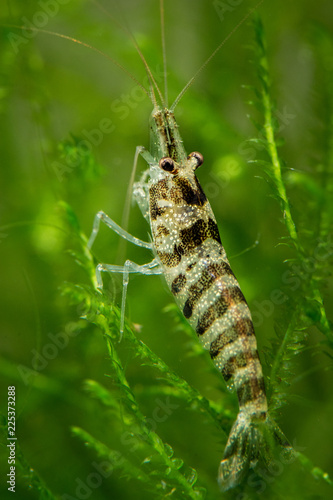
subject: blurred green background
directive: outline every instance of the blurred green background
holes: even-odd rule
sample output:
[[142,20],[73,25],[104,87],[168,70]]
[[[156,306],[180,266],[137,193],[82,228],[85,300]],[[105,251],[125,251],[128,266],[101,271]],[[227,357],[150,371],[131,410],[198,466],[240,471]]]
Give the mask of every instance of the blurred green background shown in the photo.
[[[81,0],[42,2],[3,0],[0,12],[0,172],[1,178],[0,221],[1,331],[1,413],[6,414],[6,386],[17,386],[17,434],[24,459],[42,478],[55,495],[75,495],[76,477],[85,480],[96,457],[70,434],[70,426],[77,425],[117,447],[112,420],[83,389],[84,380],[90,378],[112,388],[103,336],[96,328],[84,326],[63,345],[59,339],[81,317],[79,308],[68,303],[61,291],[64,282],[86,283],[88,279],[69,251],[74,245],[58,201],[65,200],[77,215],[82,231],[89,236],[95,212],[102,209],[121,224],[136,145],[149,146],[148,122],[152,104],[125,73],[106,58],[81,44],[44,33],[24,31],[3,25],[31,25],[82,40],[120,63],[142,83],[145,79],[145,70],[128,36],[118,26],[114,19],[129,26],[163,88],[159,1],[124,1],[120,10],[114,1],[101,1],[110,17],[93,2]],[[249,21],[241,25],[202,72],[180,102],[175,112],[187,151],[199,150],[206,160],[198,175],[218,220],[222,240],[252,311],[256,314],[259,351],[269,345],[281,307],[276,305],[268,312],[262,308],[272,291],[283,287],[282,277],[289,265],[284,262],[292,252],[277,243],[286,233],[278,203],[270,196],[271,190],[259,165],[248,162],[263,157],[259,147],[245,143],[248,138],[259,136],[248,115],[254,113],[247,101],[253,99],[253,92],[244,86],[258,85],[253,57],[253,27]],[[333,25],[333,3],[325,1],[296,0],[288,3],[267,0],[258,8],[265,27],[274,95],[285,142],[280,152],[286,163],[290,199],[296,224],[315,216],[315,173],[327,159],[327,131],[332,115],[328,100],[333,58],[329,42]],[[169,92],[170,103],[200,66],[256,2],[170,0],[164,3]],[[218,402],[226,391],[220,375],[209,369],[209,359],[187,356],[189,338],[175,329],[173,317],[162,309],[173,300],[159,276],[131,278],[127,302],[127,317],[142,328],[138,335],[158,355],[207,398]],[[280,424],[290,441],[300,447],[315,465],[332,474],[332,377],[330,358],[310,350],[300,355],[294,365],[289,404],[282,409]],[[210,492],[207,498],[221,498],[216,484],[217,469],[226,437],[179,402],[179,407],[165,423],[158,424],[157,432],[201,475]],[[276,476],[271,495],[258,498],[331,498],[332,488],[297,469],[287,483]],[[150,260],[149,252],[119,242],[119,237],[103,227],[93,249],[100,262],[121,264],[128,258],[142,264]],[[126,481],[113,474],[91,493],[93,500],[155,498],[133,481]],[[154,409],[154,401],[139,394],[151,381],[152,372],[129,359],[126,374],[146,416]],[[145,240],[149,229],[137,207],[131,208],[128,230]],[[18,473],[16,499],[39,499],[37,491],[28,487],[30,479]],[[332,300],[331,259],[327,259],[326,310],[331,313]],[[115,278],[108,285],[115,302],[120,304],[121,279]],[[325,338],[316,329],[309,329],[307,343],[312,347]],[[92,151],[76,156],[75,144],[88,139]],[[7,448],[1,447],[1,471],[7,472]],[[10,498],[3,474],[1,498]]]

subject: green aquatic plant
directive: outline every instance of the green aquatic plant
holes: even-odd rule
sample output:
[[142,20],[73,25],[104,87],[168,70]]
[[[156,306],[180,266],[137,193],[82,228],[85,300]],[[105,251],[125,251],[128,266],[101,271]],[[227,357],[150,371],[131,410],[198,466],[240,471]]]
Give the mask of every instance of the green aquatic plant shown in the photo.
[[[60,142],[49,123],[47,94],[43,90],[44,60],[39,51],[28,53],[28,44],[21,44],[18,65],[11,51],[2,51],[3,70],[12,65],[14,74],[26,82],[24,92],[34,104],[33,112],[40,134],[45,166],[28,177],[14,155],[8,155],[2,175],[9,175],[16,167],[19,172],[15,181],[6,184],[11,195],[9,214],[16,214],[17,220],[1,229],[1,252],[11,238],[18,247],[28,249],[23,264],[33,285],[21,300],[20,315],[15,308],[9,308],[11,318],[22,317],[17,345],[21,347],[14,363],[2,356],[0,370],[5,379],[20,386],[17,434],[25,455],[17,453],[18,498],[76,500],[83,497],[101,500],[106,498],[129,499],[177,498],[250,500],[258,498],[295,500],[313,497],[324,498],[331,494],[332,481],[326,470],[330,455],[330,429],[318,429],[317,423],[330,406],[318,397],[315,414],[306,419],[311,406],[306,398],[314,398],[320,378],[332,370],[332,341],[327,284],[332,258],[332,147],[333,99],[331,54],[332,42],[330,34],[318,26],[312,34],[325,111],[322,115],[325,133],[323,140],[318,142],[319,158],[303,170],[282,160],[289,157],[280,139],[284,135],[274,101],[276,93],[262,22],[258,18],[255,22],[254,67],[258,76],[251,114],[259,132],[249,143],[258,147],[257,161],[250,166],[235,154],[240,167],[220,198],[211,199],[216,208],[240,203],[240,212],[217,215],[226,220],[222,238],[232,239],[228,218],[242,249],[248,246],[248,220],[242,218],[251,200],[244,195],[254,174],[265,175],[269,192],[259,192],[253,204],[265,205],[267,193],[278,200],[272,218],[264,210],[260,217],[268,225],[273,225],[277,234],[267,234],[268,246],[279,251],[272,264],[249,289],[249,303],[258,296],[252,291],[263,285],[265,291],[277,288],[282,299],[270,317],[265,340],[259,335],[270,409],[281,424],[296,452],[293,457],[278,456],[271,468],[260,467],[249,473],[242,485],[221,496],[216,481],[216,471],[228,434],[237,412],[236,396],[225,388],[207,353],[200,347],[194,334],[173,303],[163,308],[169,297],[155,299],[155,288],[143,285],[138,295],[129,295],[123,339],[119,342],[120,317],[118,283],[114,277],[105,276],[104,292],[97,288],[95,267],[102,253],[97,243],[96,256],[87,250],[87,238],[96,201],[107,191],[105,199],[111,197],[115,207],[121,203],[116,189],[104,188],[105,162],[81,146],[86,136],[76,132]],[[221,155],[221,136],[227,137],[224,147],[229,151],[233,133],[221,120],[221,113],[204,102],[200,93],[189,99],[196,122],[206,122],[202,129],[208,154]],[[14,246],[8,292],[17,299],[17,290],[22,286],[18,271],[21,258]],[[114,136],[110,135],[111,164],[117,166],[117,157],[126,152],[127,143],[119,148]],[[287,433],[283,415],[295,401],[303,404],[301,416],[289,413],[292,422]],[[256,270],[263,268],[264,254],[248,252],[245,261]],[[135,135],[138,124],[134,121],[118,122],[119,135]],[[14,211],[15,200],[29,195],[34,201],[23,213]],[[302,439],[313,430],[321,441],[304,450]],[[223,80],[227,96],[234,84],[232,77],[224,74],[218,84],[219,96]],[[47,331],[37,344],[29,342],[27,332]],[[141,326],[135,323],[139,304],[148,310]],[[42,303],[39,310],[29,292],[35,288]],[[67,78],[55,70],[54,87]],[[1,111],[5,105],[6,83],[0,93]],[[11,102],[16,112],[24,96],[20,95]],[[95,106],[79,95],[92,115]],[[75,107],[76,90],[66,98]],[[50,195],[45,187],[49,178],[54,179]],[[300,402],[300,394],[308,385],[311,389]],[[249,77],[243,73],[235,80],[247,82]],[[297,440],[293,439],[298,427],[304,431]],[[121,56],[128,57],[129,47],[123,46]],[[117,174],[126,183],[126,178],[118,167]],[[183,119],[190,116],[184,103]],[[210,185],[203,172],[203,187]],[[52,74],[52,62],[46,69]],[[60,281],[62,294],[56,289]],[[74,70],[67,79],[75,78]],[[6,123],[13,123],[12,114]],[[26,147],[24,155],[32,154]],[[243,263],[234,259],[237,267]]]
[[[76,233],[80,248],[73,254],[90,278],[90,287],[66,284],[64,294],[83,311],[82,318],[94,325],[104,334],[110,365],[109,375],[113,382],[114,389],[110,390],[93,380],[86,381],[85,389],[89,395],[100,403],[106,410],[123,439],[118,445],[124,449],[124,442],[129,446],[121,451],[113,449],[80,427],[73,427],[74,434],[96,453],[99,458],[105,459],[105,474],[109,475],[114,470],[122,476],[141,482],[146,491],[158,497],[173,496],[177,498],[210,498],[209,486],[199,479],[196,471],[180,457],[175,456],[172,446],[163,440],[147,423],[147,417],[142,413],[135,392],[126,376],[126,371],[121,352],[126,349],[127,355],[126,363],[139,359],[140,364],[157,372],[158,383],[145,387],[140,394],[147,397],[167,395],[173,401],[168,411],[172,414],[172,408],[177,409],[180,401],[211,420],[226,433],[233,417],[232,412],[212,404],[173,370],[143,342],[138,337],[130,323],[125,323],[124,337],[119,345],[120,312],[106,292],[97,289],[94,271],[96,262],[87,249],[87,239],[81,232],[76,218],[69,205],[63,204],[71,232]],[[276,319],[276,337],[265,353],[270,368],[269,379],[270,411],[276,413],[288,398],[292,381],[291,377],[296,357],[306,349],[306,331],[312,325],[316,326],[327,336],[327,343],[317,348],[331,347],[331,333],[320,288],[324,278],[322,262],[319,258],[313,267],[313,273],[302,273],[299,287],[290,298],[287,289],[282,289],[288,298]],[[280,157],[278,144],[279,126],[274,110],[263,27],[258,17],[254,23],[256,38],[255,50],[260,88],[255,90],[257,108],[263,117],[263,124],[257,123],[261,137],[250,142],[260,142],[268,157],[256,161],[268,176],[273,195],[280,204],[287,235],[281,237],[279,243],[290,248],[292,253],[285,263],[308,268],[310,247],[309,220],[306,224],[306,238],[302,238],[302,227],[296,227],[288,195],[288,180],[283,162]],[[330,477],[319,468],[312,465],[308,457],[295,448],[295,456],[281,458],[283,464],[291,464],[298,460],[314,477],[319,478],[331,485]],[[329,253],[330,240],[324,245],[330,226],[325,217],[326,232],[320,231],[320,250]],[[268,470],[258,467],[253,471],[260,482],[267,479]],[[179,330],[185,332],[187,328],[179,315],[175,311],[173,315]],[[255,496],[252,484],[248,482],[242,487],[250,499]],[[195,347],[192,356],[199,356],[203,353]],[[318,217],[322,220],[324,215],[319,212]]]
[[[287,396],[285,390],[288,386],[294,358],[306,348],[307,329],[315,325],[326,337],[326,342],[321,341],[322,349],[333,348],[332,326],[329,322],[324,302],[325,280],[327,276],[327,265],[332,254],[331,234],[332,230],[332,214],[329,209],[330,204],[331,166],[328,153],[326,163],[322,165],[319,171],[312,173],[294,173],[294,169],[287,169],[280,156],[278,140],[281,125],[276,117],[276,107],[272,97],[271,82],[263,24],[258,16],[254,22],[256,45],[255,50],[260,88],[255,90],[256,99],[253,103],[263,117],[263,124],[256,123],[261,138],[252,139],[253,142],[260,142],[266,152],[266,158],[256,161],[264,171],[268,178],[272,194],[279,204],[282,212],[282,222],[285,226],[287,234],[280,237],[279,244],[291,247],[290,256],[284,260],[289,265],[288,280],[295,280],[291,289],[283,288],[286,300],[275,329],[277,338],[272,342],[272,350],[266,354],[270,355],[270,373],[269,377],[271,396],[271,406],[273,410],[279,408]],[[304,210],[301,221],[295,224],[289,199],[287,193],[288,186],[300,175],[308,178],[308,185],[315,196],[313,203],[318,203],[319,209],[315,214],[310,210]],[[312,201],[307,199],[310,207]],[[327,180],[323,184],[323,177]]]
[[[76,254],[76,258],[85,269],[90,277],[92,289],[82,286],[65,285],[64,292],[74,302],[80,304],[85,319],[99,328],[104,333],[111,369],[109,375],[117,389],[115,394],[94,381],[86,381],[86,390],[105,407],[112,410],[112,415],[119,419],[119,432],[121,436],[121,446],[126,445],[124,455],[118,451],[112,450],[87,434],[83,429],[74,428],[73,432],[97,452],[98,456],[108,459],[109,469],[118,468],[123,475],[144,482],[147,490],[162,498],[175,493],[178,498],[204,498],[205,488],[195,486],[198,474],[180,458],[175,457],[173,448],[161,439],[151,426],[157,422],[166,420],[179,405],[176,401],[182,400],[214,421],[216,426],[220,428],[220,419],[229,417],[228,412],[219,413],[209,401],[177,374],[145,344],[137,338],[127,321],[122,342],[133,358],[139,358],[141,365],[152,368],[157,374],[157,384],[146,388],[145,393],[150,397],[155,396],[156,406],[153,412],[153,418],[148,422],[139,405],[125,374],[126,370],[118,353],[120,320],[120,310],[108,300],[108,296],[97,289],[94,276],[95,267],[90,254],[87,250],[87,241],[83,233],[77,232],[78,240],[81,244],[81,251]],[[73,229],[78,227],[73,213],[68,205],[64,205],[67,215]],[[156,395],[162,397],[166,395],[166,400],[156,399]]]

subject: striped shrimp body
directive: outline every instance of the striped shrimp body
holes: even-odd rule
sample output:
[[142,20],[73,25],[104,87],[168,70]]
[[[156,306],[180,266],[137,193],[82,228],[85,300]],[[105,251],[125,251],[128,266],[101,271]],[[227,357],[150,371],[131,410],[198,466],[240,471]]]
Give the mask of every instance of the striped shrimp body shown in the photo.
[[[203,163],[203,157],[198,153],[192,153],[187,157],[181,141],[173,141],[173,131],[177,130],[174,115],[167,110],[159,110],[152,115],[158,130],[157,135],[162,143],[157,166],[150,166],[153,171],[149,185],[149,215],[155,251],[167,283],[185,317],[196,332],[201,343],[208,350],[215,365],[222,373],[225,381],[236,388],[241,410],[249,414],[264,418],[267,410],[267,405],[263,378],[251,316],[248,306],[230,266],[226,253],[222,245],[214,214],[195,174],[195,170]],[[178,142],[177,149],[172,145]]]
[[166,282],[183,314],[197,334],[200,342],[210,353],[212,360],[229,387],[236,390],[239,403],[239,414],[230,434],[219,470],[219,482],[222,490],[227,490],[241,481],[248,467],[256,464],[261,452],[266,463],[268,463],[266,430],[283,446],[289,446],[282,433],[268,415],[264,382],[251,315],[247,303],[231,268],[225,251],[222,245],[215,216],[195,174],[195,170],[203,163],[202,154],[195,152],[187,156],[184,148],[173,113],[167,109],[157,108],[151,116],[152,155],[145,150],[140,151],[151,167],[143,175],[144,180],[134,184],[134,196],[151,227],[155,257]]
[[[103,212],[97,213],[88,245],[90,249],[96,237],[101,221],[127,240],[137,245],[151,250],[155,257],[148,264],[140,265],[127,260],[123,266],[99,264],[96,270],[97,282],[101,288],[103,284],[101,276],[102,271],[123,273],[122,313],[120,335],[123,330],[125,304],[129,273],[162,274],[180,309],[196,333],[201,344],[209,350],[212,361],[221,373],[228,386],[236,391],[239,403],[239,413],[230,433],[219,469],[218,480],[222,492],[242,482],[249,467],[253,467],[259,462],[269,465],[272,455],[272,446],[278,445],[289,453],[291,448],[282,432],[268,414],[264,382],[251,315],[248,306],[230,266],[226,253],[222,245],[215,216],[195,174],[196,169],[203,163],[203,156],[195,151],[187,156],[174,115],[174,108],[194,78],[187,84],[169,110],[164,103],[164,99],[142,54],[136,44],[138,51],[144,63],[151,86],[149,94],[154,108],[150,121],[151,143],[150,151],[141,146],[137,147],[134,166],[140,154],[149,166],[139,181],[133,184],[133,196],[151,227],[152,242],[144,242],[128,233]],[[224,43],[223,41],[199,70],[197,75]],[[157,90],[162,105],[158,105],[153,88]]]

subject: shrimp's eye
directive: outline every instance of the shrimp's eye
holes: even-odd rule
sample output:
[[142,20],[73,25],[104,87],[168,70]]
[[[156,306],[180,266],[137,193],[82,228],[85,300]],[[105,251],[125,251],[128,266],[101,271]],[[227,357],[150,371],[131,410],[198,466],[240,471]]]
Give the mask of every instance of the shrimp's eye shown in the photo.
[[174,173],[176,172],[176,168],[175,163],[173,159],[169,157],[163,157],[159,162],[159,164],[160,168],[167,172]]
[[196,162],[195,169],[199,167],[203,164],[204,160],[203,156],[201,153],[197,152],[193,152],[189,154],[187,158],[189,160],[193,158]]

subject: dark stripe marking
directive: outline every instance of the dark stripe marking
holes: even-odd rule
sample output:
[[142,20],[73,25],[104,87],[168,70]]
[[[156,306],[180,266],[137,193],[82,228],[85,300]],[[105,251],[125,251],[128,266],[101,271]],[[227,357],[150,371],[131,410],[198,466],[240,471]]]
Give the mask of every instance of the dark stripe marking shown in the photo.
[[193,310],[192,312],[192,307],[189,301],[190,300],[187,300],[184,305],[183,310],[183,314],[187,319],[191,317]]
[[194,176],[198,191],[200,193],[199,196],[203,203],[204,204],[207,200],[207,198],[199,182],[199,181],[196,176]]
[[238,286],[234,286],[223,290],[221,295],[219,299],[207,309],[205,313],[200,317],[196,327],[196,331],[199,336],[205,333],[215,320],[223,316],[231,305],[238,304],[242,302],[246,303],[244,296]]
[[153,184],[150,188],[150,197],[156,199],[154,200],[163,199],[168,199],[168,186],[166,178],[161,180]]
[[226,288],[226,289],[222,291],[222,296],[224,300],[228,303],[228,307],[232,306],[230,305],[238,304],[242,302],[246,304],[247,304],[246,300],[242,292],[239,287],[240,286],[233,286],[235,287]]
[[234,327],[236,331],[237,331],[239,336],[250,336],[254,335],[254,329],[253,324],[251,320],[247,318],[243,318],[245,319],[241,319],[236,322]]
[[213,219],[209,218],[208,223],[208,230],[211,238],[221,243],[221,241],[217,224],[216,223]]
[[150,214],[151,220],[156,220],[159,216],[163,216],[165,214],[166,210],[166,209],[164,206],[163,208],[158,206],[157,202],[151,199],[150,202]]
[[253,376],[252,378],[245,380],[242,384],[237,390],[237,394],[240,406],[244,405],[248,402],[257,400],[260,395],[265,394],[265,388],[264,381],[263,377],[258,378]]
[[191,253],[207,239],[211,238],[221,243],[218,231],[217,226],[213,220],[209,219],[208,223],[202,219],[198,219],[193,225],[188,228],[182,229],[179,234],[180,242],[179,249],[183,254],[187,253]]
[[182,274],[179,274],[173,281],[171,285],[171,290],[174,295],[178,294],[184,287],[186,283],[186,276]]
[[170,233],[168,229],[164,226],[162,225],[158,225],[156,229],[156,235],[157,237],[164,236],[168,236]]
[[230,275],[236,277],[231,269],[230,265],[226,262],[223,261],[219,266],[221,267],[221,276],[224,275]]
[[234,374],[237,370],[238,369],[246,366],[247,365],[247,361],[246,357],[244,353],[239,353],[236,355],[234,355],[229,358],[226,362],[222,368],[222,374],[224,378],[225,381],[228,381]]
[[158,216],[163,216],[167,208],[158,206],[158,201],[161,199],[167,199],[167,195],[168,191],[167,187],[167,183],[165,179],[163,179],[154,184],[150,188],[149,193],[149,197],[150,215],[152,220],[156,220]]
[[181,177],[176,177],[175,182],[181,191],[182,200],[184,201],[189,205],[203,206],[206,203],[207,199],[199,183],[196,178],[197,190],[194,190],[189,182],[185,178]]
[[197,334],[200,335],[204,334],[207,329],[211,326],[216,319],[224,315],[228,308],[228,304],[224,302],[224,301],[221,297],[218,301],[208,308],[206,312],[200,317],[197,324],[196,329]]
[[157,251],[157,254],[162,264],[168,267],[173,267],[177,266],[180,262],[181,260],[181,256],[178,251],[176,245],[174,247],[174,251],[171,253],[169,253]]
[[[239,330],[236,323],[233,327],[226,330],[222,333],[211,343],[210,348],[210,355],[213,360],[223,350],[225,346],[236,341],[239,338],[246,337],[250,335],[254,335],[253,325],[251,330],[245,331]],[[249,353],[250,359],[259,359],[258,350]],[[251,325],[253,324],[248,320]],[[243,320],[238,321],[242,322]]]
[[183,205],[184,200],[183,200],[181,191],[175,186],[173,186],[170,190],[170,200],[176,205]]
[[231,356],[225,363],[222,369],[222,375],[227,382],[240,368],[243,368],[251,364],[256,360],[259,360],[258,350],[250,351],[252,350],[247,350]]
[[222,350],[225,346],[236,341],[239,337],[239,335],[235,328],[229,328],[222,333],[211,343],[210,348],[210,355],[213,360]]
[[179,246],[183,253],[190,253],[194,250],[206,240],[207,236],[207,223],[203,219],[199,219],[191,226],[189,228],[183,229],[180,231],[179,235],[181,242]]
[[233,275],[230,266],[224,262],[221,264],[214,263],[207,266],[203,271],[198,281],[189,288],[188,293],[188,298],[185,303],[183,310],[183,313],[186,318],[188,318],[192,315],[193,309],[195,305],[200,299],[204,292],[209,289],[214,282],[219,278],[224,275]]

